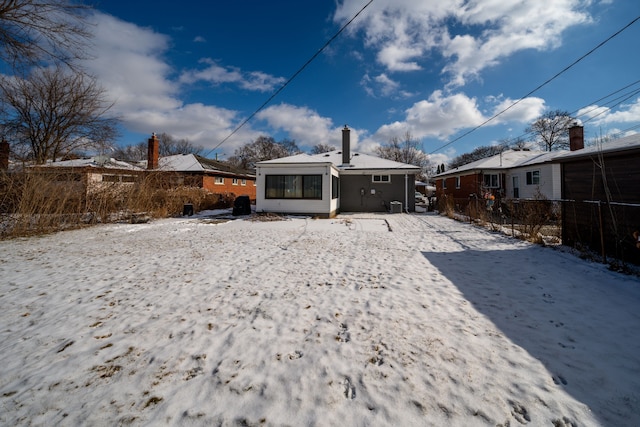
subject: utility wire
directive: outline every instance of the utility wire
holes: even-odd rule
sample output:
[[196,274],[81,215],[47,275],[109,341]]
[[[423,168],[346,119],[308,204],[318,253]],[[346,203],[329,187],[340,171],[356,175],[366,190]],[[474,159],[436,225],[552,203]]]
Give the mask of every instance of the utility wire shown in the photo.
[[479,129],[495,119],[518,104],[525,99],[564,73],[608,42],[617,36],[640,19],[640,15],[603,41],[569,65],[516,101],[510,105],[483,122],[449,142],[430,152],[429,154],[433,154],[450,145],[456,142]]
[[[591,120],[618,105],[640,93],[640,89],[634,89],[631,91],[623,94],[613,99],[608,101],[602,106],[596,106],[576,116],[576,118],[587,116],[591,112],[600,108],[605,107],[603,111],[594,116],[584,120],[583,119],[583,124]],[[593,105],[637,84],[640,83],[640,79],[597,99],[590,102],[568,114],[572,116],[582,109]],[[533,135],[535,132],[526,132],[518,136],[506,139],[504,143],[508,144],[520,140],[526,140],[528,136]],[[640,127],[640,125],[621,131],[624,132]],[[615,101],[619,101],[609,106],[606,105]]]
[[206,153],[205,157],[213,151],[217,149],[236,133],[259,112],[265,107],[311,63],[321,53],[358,17],[374,0],[370,0],[347,22],[307,61],[279,88],[261,105],[251,114],[235,128],[232,132],[213,148]]

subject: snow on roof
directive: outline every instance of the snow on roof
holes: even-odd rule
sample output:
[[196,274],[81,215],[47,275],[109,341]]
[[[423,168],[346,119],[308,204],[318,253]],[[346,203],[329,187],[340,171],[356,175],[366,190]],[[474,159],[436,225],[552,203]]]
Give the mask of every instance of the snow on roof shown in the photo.
[[558,158],[559,161],[567,161],[586,156],[590,156],[595,154],[604,153],[620,152],[629,150],[640,149],[640,133],[631,135],[588,147],[586,147],[580,150],[565,152],[560,156]]
[[158,170],[163,171],[195,172],[203,172],[204,168],[193,154],[181,154],[177,155],[172,155],[159,158],[158,163]]
[[507,169],[520,166],[526,163],[538,163],[546,155],[551,153],[538,151],[512,150],[507,150],[499,154],[485,158],[454,168],[437,175],[435,176],[443,176],[481,169]]
[[331,163],[337,168],[343,171],[354,170],[403,170],[420,171],[419,167],[374,156],[356,152],[352,152],[349,166],[342,164],[342,150],[334,150],[334,151],[313,155],[309,155],[304,153],[282,158],[258,162],[257,165],[271,165],[311,163]]
[[88,167],[112,169],[143,170],[138,166],[127,162],[101,156],[96,156],[87,158],[58,161],[49,161],[45,164],[39,167],[71,167],[75,168]]
[[[159,158],[157,170],[162,171],[185,172],[214,172],[238,175],[255,176],[251,171],[241,170],[223,162],[209,159],[192,154],[179,154]],[[147,161],[144,161],[139,164],[146,168]]]
[[509,169],[554,161],[558,162],[570,160],[599,153],[605,153],[618,152],[636,149],[640,149],[640,133],[573,151],[564,150],[547,152],[548,151],[522,151],[508,150],[500,154],[483,159],[478,160],[444,172],[435,176],[446,176],[463,172],[482,169]]

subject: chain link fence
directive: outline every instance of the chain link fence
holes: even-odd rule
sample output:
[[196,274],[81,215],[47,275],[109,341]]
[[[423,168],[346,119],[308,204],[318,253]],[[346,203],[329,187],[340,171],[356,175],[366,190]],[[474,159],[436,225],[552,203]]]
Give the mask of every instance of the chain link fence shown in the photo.
[[439,212],[452,217],[456,216],[472,223],[479,223],[529,241],[546,244],[560,244],[575,248],[584,256],[606,263],[624,266],[628,263],[640,265],[640,204],[634,204],[599,201],[549,200],[491,200],[472,196],[467,199],[462,199],[445,196],[439,200]]

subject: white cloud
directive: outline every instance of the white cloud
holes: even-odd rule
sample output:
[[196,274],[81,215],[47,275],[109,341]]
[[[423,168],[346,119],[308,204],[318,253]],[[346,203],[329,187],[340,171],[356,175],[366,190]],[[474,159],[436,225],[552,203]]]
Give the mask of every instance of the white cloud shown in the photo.
[[[377,141],[387,141],[394,137],[398,137],[408,131],[417,139],[429,138],[446,139],[460,130],[473,128],[484,123],[490,118],[513,104],[514,100],[490,97],[484,101],[489,113],[484,114],[477,100],[462,93],[446,95],[441,91],[435,91],[428,99],[417,102],[405,111],[404,119],[380,127],[372,137]],[[531,97],[523,100],[483,126],[492,126],[509,122],[528,123],[541,115],[544,110],[544,99]]]
[[[196,145],[201,145],[207,149],[212,148],[233,132],[240,119],[236,111],[200,103],[186,104],[182,99],[181,85],[199,80],[235,83],[246,89],[263,90],[273,82],[270,77],[257,72],[244,75],[237,69],[220,67],[210,61],[206,69],[175,77],[175,70],[168,65],[164,57],[169,47],[170,39],[165,35],[156,32],[149,28],[143,28],[102,13],[96,13],[92,16],[94,35],[94,50],[100,54],[85,63],[86,68],[95,76],[106,91],[107,96],[115,103],[112,111],[120,117],[124,127],[130,131],[139,133],[166,132],[178,138],[186,138]],[[224,154],[231,155],[235,148],[256,138],[259,134],[247,125],[235,134],[224,146]]]
[[410,92],[403,90],[398,82],[390,78],[385,72],[374,77],[367,74],[362,78],[360,83],[367,94],[373,97],[383,96],[381,97],[404,98],[412,95]]
[[578,111],[577,116],[581,118],[584,121],[588,121],[594,126],[613,124],[633,123],[640,122],[640,97],[630,103],[621,105],[617,110],[612,110],[605,106],[599,106],[595,105],[586,107]]
[[500,97],[496,98],[495,97],[488,100],[489,102],[493,101],[497,103],[493,108],[491,115],[501,114],[490,124],[496,124],[509,122],[530,123],[542,115],[545,109],[545,102],[543,98],[532,97],[526,98],[513,105],[515,100]]
[[275,77],[259,71],[243,72],[239,69],[235,67],[224,67],[217,64],[217,62],[209,58],[201,59],[200,63],[208,65],[205,69],[184,71],[181,75],[179,81],[184,84],[192,84],[200,81],[204,81],[216,85],[228,83],[234,83],[244,89],[263,92],[270,91],[276,87],[284,83],[285,79],[281,77]]
[[[413,71],[422,69],[432,54],[441,55],[448,61],[442,69],[450,78],[450,87],[465,85],[468,79],[477,77],[481,71],[488,67],[493,66],[514,53],[526,49],[551,49],[561,44],[561,33],[569,27],[591,21],[583,7],[590,0],[560,0],[552,2],[541,2],[537,0],[454,0],[450,1],[398,0],[377,0],[351,25],[350,32],[354,34],[363,31],[365,35],[365,45],[377,51],[377,61],[391,71]],[[338,7],[334,15],[334,21],[341,23],[350,18],[362,6],[359,0],[344,0]]]
[[333,124],[330,118],[322,117],[316,112],[306,107],[300,107],[283,103],[266,108],[257,114],[257,118],[266,121],[272,128],[288,132],[290,138],[296,141],[300,147],[310,147],[320,143],[332,145],[337,147],[341,145],[341,134],[340,127],[336,128]]
[[375,136],[384,141],[388,140],[395,136],[403,134],[408,131],[416,138],[432,137],[444,139],[460,129],[476,126],[483,122],[485,118],[479,109],[475,98],[471,98],[461,93],[446,96],[440,91],[436,91],[427,99],[418,102],[405,111],[406,115],[404,120],[385,125],[378,129]]
[[200,36],[196,36],[193,41],[197,43],[206,43],[206,39],[204,37]]

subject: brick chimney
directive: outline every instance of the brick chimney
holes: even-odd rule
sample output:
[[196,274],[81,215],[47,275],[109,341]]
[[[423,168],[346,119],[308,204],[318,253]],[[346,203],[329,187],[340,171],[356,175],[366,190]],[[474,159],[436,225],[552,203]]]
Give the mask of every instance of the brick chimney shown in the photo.
[[342,165],[349,165],[351,156],[350,153],[350,130],[346,124],[342,131]]
[[570,151],[580,150],[584,148],[584,127],[577,124],[575,124],[569,128],[569,139]]
[[10,146],[8,142],[4,140],[3,139],[0,143],[0,171],[7,171],[9,166],[9,162]]
[[159,140],[154,132],[151,137],[148,141],[148,148],[147,169],[151,170],[158,168],[159,158]]

